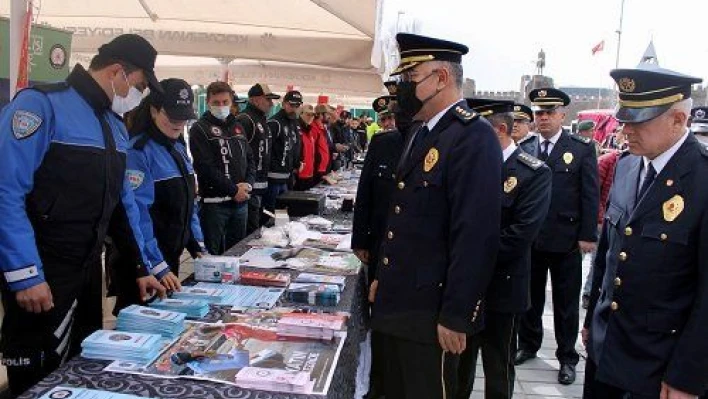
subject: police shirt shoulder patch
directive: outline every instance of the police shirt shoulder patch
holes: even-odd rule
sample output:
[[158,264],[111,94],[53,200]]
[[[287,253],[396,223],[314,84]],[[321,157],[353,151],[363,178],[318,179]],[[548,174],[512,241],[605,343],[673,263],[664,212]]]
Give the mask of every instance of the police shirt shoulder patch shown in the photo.
[[527,135],[526,137],[518,141],[517,145],[520,145],[533,140],[538,136],[534,135]]
[[144,180],[145,175],[144,172],[137,170],[126,170],[126,176],[128,180],[132,190],[135,190],[141,186]]
[[478,118],[479,116],[475,111],[468,109],[458,105],[453,108],[454,113],[462,122],[466,124]]
[[589,138],[575,134],[571,134],[570,137],[584,144],[589,144],[593,141],[591,140],[593,139]]
[[43,122],[42,118],[31,112],[22,110],[18,110],[13,114],[12,125],[12,130],[15,138],[19,140],[27,138],[34,134],[39,128]]
[[533,170],[536,170],[542,167],[544,163],[540,160],[534,157],[529,154],[524,152],[520,152],[518,155],[517,159],[523,164],[527,166]]

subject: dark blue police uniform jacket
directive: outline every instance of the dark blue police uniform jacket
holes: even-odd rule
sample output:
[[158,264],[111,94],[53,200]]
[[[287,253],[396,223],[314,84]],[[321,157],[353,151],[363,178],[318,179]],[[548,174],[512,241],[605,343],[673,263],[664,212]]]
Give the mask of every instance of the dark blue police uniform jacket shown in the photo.
[[[597,221],[599,209],[599,191],[597,157],[592,141],[581,136],[571,135],[564,129],[546,161],[553,173],[551,204],[545,221],[537,238],[534,248],[540,251],[560,253],[567,253],[576,249],[579,241],[597,242]],[[530,136],[518,144],[524,151],[536,157],[540,156],[539,136]]]
[[[386,334],[426,343],[437,343],[437,324],[456,331],[471,333],[476,323],[482,299],[492,274],[499,244],[500,212],[501,151],[497,137],[489,123],[481,119],[461,101],[450,109],[409,155],[405,150],[396,178],[396,187],[392,195],[387,229],[380,253],[381,259],[377,273],[379,284],[373,311],[372,327]],[[410,142],[417,135],[411,134]]]
[[504,162],[502,173],[502,192],[501,236],[496,268],[485,299],[485,310],[507,313],[521,313],[529,309],[529,290],[531,267],[531,246],[545,219],[551,199],[551,171],[543,162],[518,149]]
[[626,155],[618,161],[595,265],[591,303],[585,325],[591,329],[589,355],[598,366],[596,379],[636,394],[658,396],[662,381],[677,389],[698,395],[702,394],[708,385],[708,205],[708,151],[689,132],[689,136],[658,176],[639,204],[635,207],[642,157]]

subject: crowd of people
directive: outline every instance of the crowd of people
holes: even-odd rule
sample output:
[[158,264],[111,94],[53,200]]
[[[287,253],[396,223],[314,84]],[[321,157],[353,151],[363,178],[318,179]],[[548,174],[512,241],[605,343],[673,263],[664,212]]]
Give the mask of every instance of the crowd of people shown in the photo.
[[[263,83],[255,83],[242,101],[225,82],[212,82],[206,89],[207,110],[200,116],[194,114],[194,95],[188,82],[174,78],[158,81],[154,73],[155,49],[141,36],[127,33],[100,47],[87,69],[77,64],[65,82],[24,89],[0,114],[0,243],[1,293],[5,311],[0,348],[13,395],[19,395],[80,350],[81,340],[102,326],[102,255],[105,249],[111,292],[118,297],[115,311],[180,289],[180,258],[186,249],[194,258],[222,254],[265,223],[283,193],[331,182],[330,173],[350,167],[358,154],[366,152],[355,205],[352,248],[366,267],[373,357],[368,399],[468,398],[473,390],[477,360],[481,351],[487,398],[512,398],[516,366],[535,358],[543,342],[547,278],[550,273],[559,384],[574,384],[580,355],[576,349],[581,305],[588,309],[581,336],[588,351],[584,398],[696,398],[708,389],[708,348],[702,328],[708,325],[708,192],[700,183],[708,174],[708,108],[692,108],[691,86],[701,80],[653,66],[614,70],[611,74],[620,88],[617,119],[623,124],[601,144],[593,141],[593,122],[581,123],[576,135],[563,128],[570,96],[555,88],[537,88],[528,94],[532,107],[501,100],[463,99],[461,58],[469,50],[462,44],[411,34],[398,34],[401,63],[386,86],[389,94],[373,101],[378,121],[324,104],[305,104],[301,93],[292,89],[281,97]],[[581,288],[583,255],[593,253],[594,264],[586,286]],[[281,100],[281,110],[271,115],[276,100]]]
[[[368,399],[469,398],[475,384],[477,357],[481,351],[486,398],[512,398],[514,391],[516,366],[535,359],[544,339],[543,317],[550,274],[553,314],[554,331],[559,384],[574,384],[580,356],[576,347],[579,334],[588,352],[583,398],[697,398],[708,389],[708,345],[698,336],[706,324],[708,281],[705,259],[708,193],[699,186],[708,166],[708,108],[692,108],[691,86],[701,80],[651,65],[611,72],[620,90],[616,117],[621,125],[599,142],[595,138],[593,121],[581,121],[575,134],[563,127],[571,98],[556,88],[538,88],[528,93],[531,106],[493,99],[462,99],[460,58],[468,49],[458,43],[401,33],[397,36],[401,60],[392,94],[377,100],[393,111],[396,129],[374,136],[367,153],[357,195],[352,246],[360,260],[369,265],[372,363]],[[587,256],[594,260],[586,286],[582,286],[582,259]],[[588,308],[581,332],[580,307]]]

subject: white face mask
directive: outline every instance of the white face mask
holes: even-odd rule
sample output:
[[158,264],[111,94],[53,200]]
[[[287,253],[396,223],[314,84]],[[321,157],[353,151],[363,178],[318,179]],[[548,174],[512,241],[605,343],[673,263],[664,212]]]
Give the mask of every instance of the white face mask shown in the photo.
[[137,107],[140,103],[142,99],[142,93],[136,88],[130,84],[124,71],[122,71],[124,78],[126,82],[130,88],[126,97],[119,96],[115,90],[113,80],[111,83],[114,94],[111,106],[113,111],[118,114],[122,115],[132,110]]
[[230,106],[210,106],[210,111],[212,115],[218,119],[223,120],[227,119],[230,114]]

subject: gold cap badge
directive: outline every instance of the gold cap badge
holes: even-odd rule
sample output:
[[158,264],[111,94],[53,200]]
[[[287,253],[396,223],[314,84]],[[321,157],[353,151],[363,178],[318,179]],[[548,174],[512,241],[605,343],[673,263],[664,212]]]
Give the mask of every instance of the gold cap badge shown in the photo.
[[426,156],[424,162],[424,172],[428,172],[433,169],[433,168],[437,163],[439,159],[439,153],[437,149],[433,147],[429,151]]
[[623,92],[630,93],[635,91],[636,89],[636,84],[634,80],[630,78],[621,78],[618,82],[618,86],[621,91]]
[[663,214],[664,220],[668,222],[672,222],[677,219],[684,209],[684,199],[679,195],[675,195],[675,196],[663,203]]

